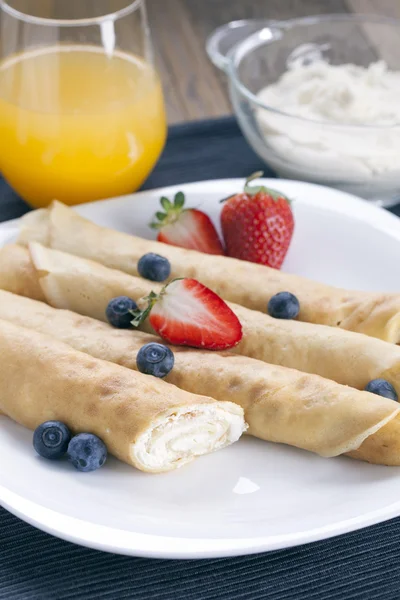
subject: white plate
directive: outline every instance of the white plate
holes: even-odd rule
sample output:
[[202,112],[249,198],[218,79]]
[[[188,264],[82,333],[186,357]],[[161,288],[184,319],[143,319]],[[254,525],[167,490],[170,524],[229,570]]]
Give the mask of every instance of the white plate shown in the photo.
[[[230,556],[283,548],[329,537],[400,515],[400,469],[368,465],[346,458],[325,459],[293,448],[267,443],[248,437],[226,450],[200,459],[182,470],[162,475],[147,475],[111,459],[104,468],[92,474],[78,474],[68,464],[45,461],[36,456],[31,445],[32,433],[0,416],[0,503],[14,514],[43,530],[70,541],[95,548],[125,554],[167,558],[193,558]],[[334,284],[368,290],[399,291],[400,221],[391,214],[344,193],[311,184],[280,180],[266,180],[266,184],[278,188],[295,200],[296,232],[284,269]],[[144,192],[132,196],[80,206],[78,212],[101,224],[148,237],[153,235],[147,225],[158,206],[160,195],[170,195],[182,188],[186,193],[190,205],[200,207],[216,218],[220,209],[218,200],[241,188],[241,179],[197,183]],[[16,221],[0,226],[0,245],[12,237]]]

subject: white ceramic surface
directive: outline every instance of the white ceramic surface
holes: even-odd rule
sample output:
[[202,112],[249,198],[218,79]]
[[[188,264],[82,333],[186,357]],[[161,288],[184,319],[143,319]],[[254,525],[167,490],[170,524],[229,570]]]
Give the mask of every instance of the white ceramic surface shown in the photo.
[[[157,476],[141,473],[111,458],[103,469],[91,474],[78,473],[65,463],[52,463],[35,456],[31,443],[32,433],[0,416],[0,504],[29,523],[60,537],[90,547],[125,554],[170,558],[220,557],[277,549],[326,538],[400,515],[400,469],[374,466],[344,458],[326,459],[293,448],[271,444],[247,437],[228,449],[200,459],[182,470]],[[266,180],[267,184],[286,192],[294,201],[296,232],[284,269],[335,284],[368,290],[399,291],[400,220],[388,213],[344,193],[310,184],[287,181]],[[241,188],[241,179],[190,184],[140,193],[133,196],[80,206],[79,212],[101,224],[148,237],[154,235],[147,225],[158,204],[159,197],[183,189],[191,206],[198,206],[217,218],[220,207],[218,200]],[[0,225],[0,243],[11,239],[16,222]]]

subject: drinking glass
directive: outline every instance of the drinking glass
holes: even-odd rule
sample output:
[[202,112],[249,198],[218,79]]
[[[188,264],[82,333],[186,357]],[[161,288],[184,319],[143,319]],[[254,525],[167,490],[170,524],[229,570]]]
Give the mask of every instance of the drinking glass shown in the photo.
[[151,42],[144,0],[37,0],[0,0],[0,171],[9,184],[33,207],[42,207],[57,199],[70,205],[121,195],[134,191],[142,184],[154,166],[164,146],[166,135],[166,121],[162,88],[154,66]]

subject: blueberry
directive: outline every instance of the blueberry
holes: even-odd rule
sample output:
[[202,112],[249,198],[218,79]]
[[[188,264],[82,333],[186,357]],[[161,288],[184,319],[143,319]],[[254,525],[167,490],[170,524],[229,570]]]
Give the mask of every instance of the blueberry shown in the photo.
[[38,426],[34,432],[33,439],[33,445],[37,453],[41,456],[48,459],[60,459],[66,452],[71,438],[71,434],[67,426],[61,422],[57,421],[47,421]]
[[158,343],[148,343],[139,350],[136,360],[138,370],[143,373],[152,375],[161,378],[165,377],[172,369],[174,365],[174,353],[167,347]]
[[166,258],[154,253],[148,253],[141,257],[138,263],[138,272],[142,277],[152,281],[163,282],[170,276],[171,270],[170,262]]
[[68,446],[68,458],[76,469],[83,472],[88,472],[96,470],[104,464],[107,458],[107,449],[104,443],[100,438],[93,434],[87,433],[80,433],[72,438]]
[[298,300],[296,296],[289,292],[281,292],[271,297],[268,303],[268,314],[274,318],[283,319],[294,319],[298,316],[300,309],[300,305]]
[[370,381],[365,388],[365,391],[367,391],[381,396],[393,400],[398,401],[398,396],[394,387],[388,381],[384,379],[379,378]]
[[130,328],[133,317],[131,311],[137,310],[137,304],[131,298],[124,296],[120,296],[111,300],[108,305],[106,311],[106,316],[109,323],[116,328]]

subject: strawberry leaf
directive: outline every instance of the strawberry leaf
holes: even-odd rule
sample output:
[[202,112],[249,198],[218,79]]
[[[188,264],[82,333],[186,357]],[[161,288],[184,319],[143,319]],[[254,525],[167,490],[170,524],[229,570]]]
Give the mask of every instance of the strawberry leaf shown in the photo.
[[184,192],[179,192],[175,195],[174,202],[174,207],[178,209],[183,207],[185,201],[185,197],[183,193]]
[[131,322],[131,324],[134,328],[138,328],[146,319],[150,313],[150,311],[148,307],[146,309],[142,311],[138,309],[134,311],[131,311],[132,316],[133,318]]
[[263,171],[258,172],[254,173],[247,178],[244,188],[244,192],[250,197],[255,196],[260,193],[266,194],[276,201],[282,198],[286,200],[290,205],[291,202],[285,195],[278,191],[261,185],[262,186],[249,185],[255,179],[257,179],[263,176]]
[[266,186],[251,186],[246,184],[244,191],[245,193],[251,196],[257,195],[259,193],[268,190],[264,187]]
[[133,317],[131,323],[134,328],[138,328],[148,317],[154,305],[160,296],[151,291],[149,295],[143,299],[148,302],[146,309],[140,310],[139,308],[132,311],[130,311]]
[[169,199],[165,197],[161,197],[160,202],[162,206],[166,212],[171,209],[173,205]]
[[157,220],[152,221],[154,222],[149,223],[149,227],[156,230],[162,228],[164,221],[167,217],[167,214],[160,211],[158,212],[157,212],[155,216]]

